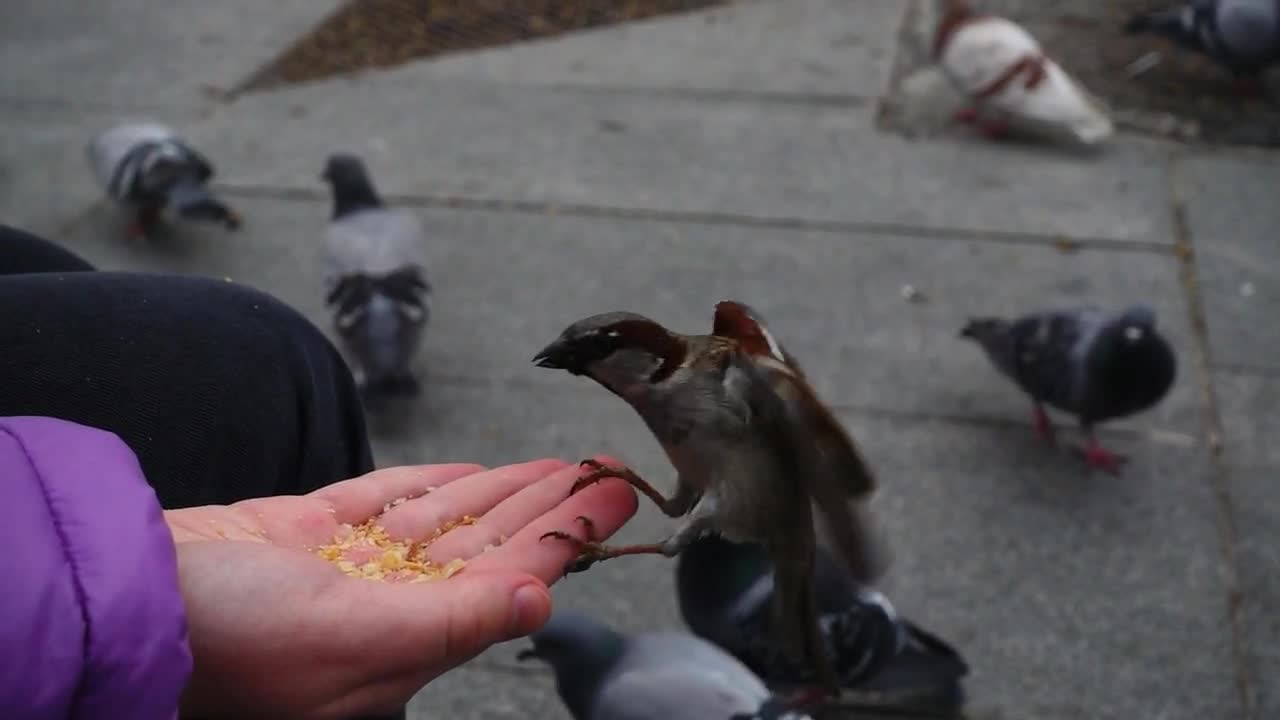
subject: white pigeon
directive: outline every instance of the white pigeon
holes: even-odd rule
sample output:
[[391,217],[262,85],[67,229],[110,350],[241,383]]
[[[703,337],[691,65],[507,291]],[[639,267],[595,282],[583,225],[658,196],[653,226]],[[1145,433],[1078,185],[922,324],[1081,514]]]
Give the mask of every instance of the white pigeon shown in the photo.
[[360,388],[367,396],[416,394],[420,388],[410,366],[424,335],[429,316],[429,284],[426,277],[425,234],[417,217],[411,210],[386,207],[376,191],[361,159],[351,154],[330,155],[322,178],[332,186],[333,212],[326,234],[326,263],[325,278],[327,303],[332,307],[336,329],[348,353],[357,361]]
[[957,112],[957,120],[975,123],[990,136],[999,136],[1012,127],[1033,134],[1065,139],[1092,146],[1107,140],[1114,134],[1114,126],[1106,107],[1045,54],[1038,41],[1018,24],[1001,17],[977,13],[969,0],[945,0],[944,11],[934,36],[933,53],[943,72],[958,89],[973,101],[974,107]]
[[239,215],[211,194],[207,184],[216,172],[212,163],[172,129],[158,122],[125,122],[105,130],[92,138],[85,151],[97,181],[112,200],[136,211],[129,233],[135,237],[148,235],[166,208],[174,210],[180,217],[218,222],[230,229],[239,228],[241,221]]

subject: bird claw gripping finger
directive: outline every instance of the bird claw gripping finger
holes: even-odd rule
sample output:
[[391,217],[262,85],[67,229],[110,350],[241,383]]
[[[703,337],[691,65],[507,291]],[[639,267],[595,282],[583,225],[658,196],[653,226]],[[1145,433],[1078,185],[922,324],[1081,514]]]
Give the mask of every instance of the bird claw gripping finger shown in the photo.
[[[623,556],[648,554],[667,555],[664,543],[657,543],[617,546],[610,546],[589,539],[584,540],[562,531],[550,531],[542,535],[540,539],[554,538],[574,545],[580,554],[565,568],[565,574],[577,573],[586,570],[597,562]],[[577,520],[585,526],[588,538],[595,537],[594,523],[590,519],[579,515]]]
[[593,459],[587,459],[580,462],[580,467],[589,468],[589,472],[577,480],[571,488],[570,495],[575,494],[586,487],[606,478],[615,477],[626,480],[630,483],[645,482],[629,468],[608,465]]

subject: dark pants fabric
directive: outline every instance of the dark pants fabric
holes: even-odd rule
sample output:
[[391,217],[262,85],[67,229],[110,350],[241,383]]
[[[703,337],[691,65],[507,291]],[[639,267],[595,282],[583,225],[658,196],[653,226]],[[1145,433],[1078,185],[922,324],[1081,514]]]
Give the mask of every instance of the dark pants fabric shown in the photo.
[[28,415],[51,416],[114,432],[133,450],[165,509],[232,502],[253,497],[303,493],[374,469],[362,406],[351,373],[329,340],[299,313],[265,293],[227,281],[189,276],[101,272],[69,251],[24,232],[0,224],[0,416]]

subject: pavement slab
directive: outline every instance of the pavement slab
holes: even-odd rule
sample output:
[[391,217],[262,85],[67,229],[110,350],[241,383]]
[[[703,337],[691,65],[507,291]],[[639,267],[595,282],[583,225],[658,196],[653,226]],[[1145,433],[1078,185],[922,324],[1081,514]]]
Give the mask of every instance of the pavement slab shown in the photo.
[[1202,154],[1189,156],[1179,164],[1179,180],[1197,256],[1200,292],[1207,316],[1214,365],[1280,373],[1280,326],[1275,322],[1277,302],[1280,298],[1280,245],[1277,241],[1279,213],[1275,210],[1277,180],[1280,176],[1280,158],[1259,153],[1252,157],[1242,155]]
[[1169,214],[1152,210],[1168,203],[1164,157],[1145,147],[1119,145],[1098,156],[963,141],[922,144],[870,132],[869,117],[846,108],[727,99],[716,103],[689,96],[655,98],[651,94],[579,88],[532,88],[435,79],[409,69],[367,75],[359,82],[337,80],[264,95],[246,95],[207,120],[199,129],[225,168],[221,182],[251,188],[313,188],[325,155],[339,148],[366,154],[384,193],[606,207],[663,212],[729,215],[810,223],[898,224],[966,232],[1079,237],[1129,243],[1170,244]]
[[4,100],[54,98],[76,101],[108,102],[121,106],[196,107],[209,104],[220,92],[230,89],[296,35],[336,8],[342,0],[221,0],[212,3],[199,0],[115,0],[91,4],[76,0],[24,0],[6,4],[4,22],[0,27],[0,92]]
[[877,98],[888,84],[897,38],[907,0],[788,0],[750,0],[685,15],[656,18],[507,47],[443,56],[412,71],[426,75],[526,85],[578,85],[677,91],[729,92],[865,98]]
[[1280,504],[1275,489],[1280,473],[1280,453],[1274,440],[1280,433],[1276,410],[1280,405],[1280,374],[1268,375],[1218,371],[1214,377],[1225,438],[1223,480],[1232,500],[1241,605],[1240,618],[1244,660],[1251,681],[1257,719],[1280,716],[1280,687],[1275,680],[1280,674],[1280,619],[1276,611],[1280,604]]

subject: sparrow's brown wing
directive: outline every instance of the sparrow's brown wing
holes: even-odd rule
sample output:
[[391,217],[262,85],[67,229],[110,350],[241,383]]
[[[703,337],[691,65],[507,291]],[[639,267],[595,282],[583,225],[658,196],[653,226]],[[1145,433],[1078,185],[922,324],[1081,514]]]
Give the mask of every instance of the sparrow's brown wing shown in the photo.
[[716,305],[715,334],[736,339],[742,349],[764,373],[775,394],[781,399],[789,424],[794,429],[793,441],[805,450],[796,454],[806,459],[798,472],[818,510],[824,537],[856,580],[866,584],[882,574],[887,564],[887,553],[873,529],[864,504],[876,488],[875,478],[847,431],[817,395],[792,356],[766,327],[760,314],[740,302],[725,301]]

